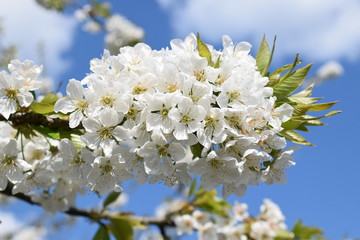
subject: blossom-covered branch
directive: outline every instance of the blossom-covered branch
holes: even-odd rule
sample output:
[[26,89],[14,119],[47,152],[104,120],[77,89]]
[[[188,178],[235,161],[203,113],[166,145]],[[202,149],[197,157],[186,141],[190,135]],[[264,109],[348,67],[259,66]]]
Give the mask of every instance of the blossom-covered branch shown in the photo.
[[[261,184],[281,184],[287,181],[285,169],[294,165],[293,154],[297,147],[286,148],[287,140],[298,144],[311,145],[296,130],[307,131],[307,126],[325,125],[319,120],[339,113],[335,111],[319,117],[308,115],[307,111],[319,111],[328,109],[337,102],[313,104],[320,99],[311,97],[312,86],[294,94],[305,78],[312,64],[296,69],[300,62],[297,56],[294,62],[269,73],[268,69],[273,56],[264,38],[256,58],[249,55],[251,44],[244,42],[234,44],[228,35],[223,37],[223,50],[217,50],[203,42],[199,35],[191,34],[183,40],[177,39],[170,41],[171,49],[154,50],[142,42],[132,47],[121,48],[119,55],[111,55],[106,49],[101,59],[93,59],[90,63],[91,73],[81,80],[70,79],[64,96],[51,93],[44,96],[37,96],[37,91],[42,83],[37,79],[43,68],[30,61],[12,60],[8,66],[9,71],[0,71],[0,112],[2,116],[0,140],[0,191],[11,191],[11,195],[21,196],[51,212],[71,210],[76,204],[76,196],[91,191],[103,195],[122,191],[122,183],[135,178],[138,184],[162,182],[167,186],[190,185],[194,178],[199,178],[203,191],[212,193],[218,187],[222,187],[222,195],[225,199],[232,194],[242,197],[248,186]],[[110,216],[113,230],[120,224],[132,227],[148,220],[119,216]],[[164,218],[157,224],[173,224],[173,219]],[[101,215],[96,217],[105,218],[109,217]]]
[[[57,118],[52,118],[48,116],[41,114],[33,112],[16,112],[18,113],[11,114],[7,120],[3,115],[0,114],[0,121],[7,121],[11,122],[11,125],[15,128],[21,125],[28,124],[38,126],[42,126],[51,129],[60,129],[70,131],[74,129],[69,127],[69,122],[70,121]],[[76,128],[77,129],[82,129],[81,125]]]

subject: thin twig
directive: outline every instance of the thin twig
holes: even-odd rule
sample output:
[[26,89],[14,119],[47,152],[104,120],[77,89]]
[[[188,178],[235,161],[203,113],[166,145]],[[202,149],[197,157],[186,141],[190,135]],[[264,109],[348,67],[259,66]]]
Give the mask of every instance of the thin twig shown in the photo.
[[[102,213],[96,210],[89,210],[81,209],[74,207],[68,207],[70,208],[62,213],[66,213],[65,214],[77,217],[83,217],[96,222],[105,227],[105,224],[101,220],[107,220],[111,219],[111,215],[107,213]],[[144,225],[155,225],[159,227],[159,229],[165,233],[165,227],[173,227],[175,226],[174,222],[167,218],[146,217],[134,216],[133,215],[133,219],[138,221]],[[2,194],[10,197],[14,197],[18,199],[33,205],[41,206],[39,203],[35,202],[28,196],[22,193],[12,194],[13,185],[8,184],[7,188],[0,192]]]

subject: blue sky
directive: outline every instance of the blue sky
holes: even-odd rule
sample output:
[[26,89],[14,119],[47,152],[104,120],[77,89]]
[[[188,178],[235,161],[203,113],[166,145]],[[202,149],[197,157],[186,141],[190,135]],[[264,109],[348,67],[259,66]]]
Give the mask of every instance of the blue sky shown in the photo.
[[[251,54],[255,55],[259,43],[264,33],[270,39],[277,34],[278,42],[273,64],[276,68],[291,61],[298,51],[305,64],[314,62],[312,74],[324,63],[330,60],[337,60],[344,66],[344,74],[339,78],[323,83],[314,90],[314,96],[325,97],[325,101],[340,101],[333,110],[343,110],[341,114],[325,120],[328,126],[311,128],[311,133],[303,135],[317,147],[303,147],[295,153],[296,166],[288,168],[288,182],[284,185],[262,185],[249,188],[247,194],[242,198],[230,197],[229,201],[239,200],[248,204],[251,213],[257,214],[263,199],[268,198],[279,204],[287,219],[288,226],[292,226],[297,219],[302,219],[305,224],[317,226],[323,229],[328,239],[340,239],[346,236],[360,238],[360,195],[359,180],[360,158],[356,151],[360,145],[357,138],[360,134],[358,123],[360,118],[359,104],[360,74],[360,2],[355,0],[317,0],[275,1],[255,0],[248,3],[242,0],[156,0],[112,1],[113,12],[119,12],[144,29],[146,34],[145,42],[155,49],[169,46],[170,39],[183,38],[190,32],[199,32],[205,42],[212,44],[219,49],[222,34],[228,34],[235,42],[248,41],[254,46]],[[35,45],[40,41],[45,42],[47,72],[58,81],[66,81],[71,78],[82,79],[89,71],[89,61],[93,58],[101,56],[104,47],[102,34],[92,35],[81,30],[81,25],[70,15],[64,16],[51,12],[45,12],[32,5],[30,0],[15,0],[0,9],[0,16],[4,17],[4,25],[6,33],[3,43],[14,42],[19,45],[21,58],[39,59]],[[130,192],[130,202],[125,208],[146,215],[153,214],[154,208],[165,197],[171,194],[171,190],[159,184],[134,188],[127,184],[124,190]],[[95,230],[93,225],[83,222],[80,229],[71,231],[79,236],[91,236]],[[95,196],[89,196],[83,203],[92,206],[97,200]],[[21,205],[20,209],[31,211],[31,208]],[[18,207],[13,206],[3,210],[13,210]],[[20,2],[28,7],[19,8]]]

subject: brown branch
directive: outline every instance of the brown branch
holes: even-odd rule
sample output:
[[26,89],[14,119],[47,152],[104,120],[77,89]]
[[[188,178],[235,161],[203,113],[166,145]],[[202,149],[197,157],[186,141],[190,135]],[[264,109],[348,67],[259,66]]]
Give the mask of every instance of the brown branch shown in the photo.
[[[92,221],[98,222],[99,224],[103,225],[102,220],[108,220],[112,218],[110,214],[94,210],[89,210],[81,209],[73,207],[69,207],[69,209],[63,212],[68,215],[78,217],[83,217],[88,219]],[[168,218],[164,218],[148,217],[133,216],[132,219],[139,221],[142,225],[155,225],[159,227],[159,229],[163,229],[166,227],[174,227],[175,225],[173,221]],[[0,194],[2,194],[10,197],[14,197],[18,199],[28,203],[32,205],[41,206],[39,203],[35,202],[28,196],[22,193],[12,194],[13,186],[9,183],[5,190],[1,191],[0,190]]]
[[[59,129],[67,131],[69,131],[73,130],[73,129],[69,127],[69,121],[60,119],[58,118],[51,118],[47,116],[40,114],[32,112],[18,112],[10,115],[9,119],[7,119],[0,114],[0,121],[7,121],[11,122],[12,126],[16,128],[18,126],[25,124],[29,124],[33,125],[46,127],[52,129]],[[81,129],[83,128],[80,124],[76,129]]]

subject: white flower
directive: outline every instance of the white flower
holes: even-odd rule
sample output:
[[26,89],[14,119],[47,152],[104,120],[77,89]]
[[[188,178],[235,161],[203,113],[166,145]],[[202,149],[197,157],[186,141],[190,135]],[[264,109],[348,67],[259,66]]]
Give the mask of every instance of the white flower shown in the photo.
[[183,214],[185,215],[176,215],[173,220],[176,226],[176,230],[178,235],[182,235],[186,233],[188,234],[192,234],[194,226],[193,219],[193,217],[192,216],[188,214]]
[[74,79],[70,79],[66,89],[67,95],[56,102],[54,108],[54,112],[61,112],[65,114],[71,112],[69,120],[69,124],[71,128],[77,127],[83,119],[84,117],[88,115],[89,100],[87,98],[86,91],[83,87],[80,82]]
[[87,32],[92,33],[94,34],[100,32],[102,28],[101,24],[98,23],[98,22],[91,20],[88,21],[84,24],[82,29]]
[[148,106],[143,110],[146,111],[146,127],[149,132],[159,127],[165,134],[170,134],[173,129],[175,125],[172,119],[170,119],[169,114],[170,110],[175,107],[177,103],[177,98],[181,95],[174,93],[166,94],[159,93],[152,95],[145,95],[144,98]]
[[133,176],[126,170],[125,163],[120,161],[120,156],[116,154],[109,157],[97,157],[92,165],[91,163],[92,168],[87,178],[89,184],[89,188],[93,191],[95,191],[101,194],[106,194],[112,191],[121,191],[122,189],[120,185],[122,181],[130,180]]
[[284,170],[289,167],[295,165],[295,162],[292,161],[293,159],[292,153],[296,150],[300,148],[297,146],[295,146],[278,153],[278,156],[273,162],[270,166],[268,166],[264,172],[262,177],[264,182],[268,184],[274,184],[272,183],[282,184],[286,183],[287,179],[287,178],[286,174]]
[[259,220],[251,224],[250,235],[254,240],[273,240],[276,235],[276,233],[274,229],[272,228],[270,223],[266,221]]
[[8,69],[12,72],[12,76],[23,79],[23,86],[27,88],[28,88],[28,90],[32,91],[36,90],[40,88],[42,84],[42,82],[37,80],[37,78],[41,73],[43,69],[43,66],[39,66],[35,65],[33,61],[27,60],[23,61],[25,62],[20,62],[19,60],[15,59],[11,60],[8,66]]
[[19,159],[18,155],[20,152],[17,147],[17,143],[15,139],[11,139],[7,144],[0,147],[0,190],[4,190],[7,186],[8,180],[12,183],[16,184],[22,181],[24,177],[24,171],[28,170],[32,167],[23,160]]
[[144,30],[127,19],[123,16],[117,14],[113,14],[106,22],[106,26],[105,27],[108,33],[105,37],[105,42],[107,46],[110,51],[116,53],[119,51],[119,48],[135,42],[141,42],[144,37]]
[[90,118],[84,119],[82,123],[86,131],[86,132],[82,137],[83,141],[92,149],[95,149],[100,146],[101,146],[107,154],[112,150],[113,145],[117,142],[123,141],[129,139],[129,131],[121,126],[117,126],[122,120],[114,110],[110,109],[104,109],[98,120],[94,118]]
[[201,125],[201,121],[205,118],[206,113],[203,107],[197,105],[193,105],[192,99],[185,97],[180,98],[176,108],[171,109],[169,113],[169,117],[176,123],[175,129],[173,135],[178,140],[185,140],[189,139],[188,134],[195,132],[200,129]]
[[285,218],[279,206],[273,202],[269,199],[264,199],[263,203],[260,207],[261,215],[260,213],[260,218],[274,224],[278,225],[284,222],[285,220]]
[[3,71],[0,74],[0,113],[7,119],[9,118],[10,114],[15,113],[17,110],[18,105],[22,107],[27,107],[31,104],[33,100],[33,96],[30,92],[28,87],[24,86],[25,82],[25,78],[16,77],[7,73]]
[[201,184],[205,190],[212,190],[220,184],[236,182],[239,180],[241,168],[238,164],[236,159],[232,157],[224,156],[223,154],[219,155],[214,151],[211,151],[206,158],[201,158],[193,161],[189,166],[189,171],[193,173],[202,175],[201,180]]
[[208,240],[210,239],[215,240],[219,239],[218,236],[216,229],[216,227],[212,222],[208,222],[202,226],[198,229],[198,239],[201,240]]
[[174,142],[169,143],[161,133],[157,133],[152,136],[152,140],[145,143],[138,151],[138,155],[144,158],[145,167],[145,171],[149,174],[156,175],[163,174],[168,176],[174,172],[174,166],[173,162],[179,161],[183,159],[186,155],[186,151],[184,147],[180,143]]
[[244,203],[240,203],[237,201],[236,200],[232,209],[236,219],[239,221],[243,221],[249,217],[248,209],[248,205]]
[[91,168],[90,164],[94,161],[94,157],[92,155],[90,151],[85,148],[82,148],[79,154],[74,145],[70,140],[66,139],[61,139],[59,146],[59,156],[53,159],[53,166],[55,170],[59,171],[63,171],[62,177],[67,178],[73,182],[82,185],[86,184],[86,178]]

